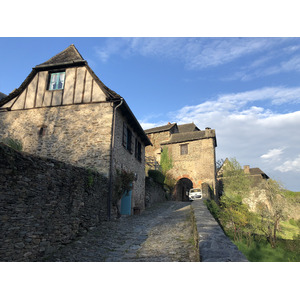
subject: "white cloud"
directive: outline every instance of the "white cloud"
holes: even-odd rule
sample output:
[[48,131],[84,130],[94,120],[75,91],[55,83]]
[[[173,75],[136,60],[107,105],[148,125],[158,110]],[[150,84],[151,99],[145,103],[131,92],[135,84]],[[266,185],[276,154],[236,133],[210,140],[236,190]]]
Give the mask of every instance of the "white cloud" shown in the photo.
[[296,172],[300,172],[300,155],[293,160],[288,160],[286,161],[281,165],[275,168],[275,170],[279,170],[281,172],[289,172],[293,171]]
[[283,149],[282,148],[280,149],[281,148],[277,149],[276,148],[269,150],[267,153],[260,156],[262,159],[271,160],[278,160],[282,153],[283,153]]
[[[168,121],[180,123],[187,123],[194,122],[201,130],[208,126],[216,130],[218,148],[216,149],[217,159],[229,157],[236,157],[241,164],[260,168],[272,178],[277,178],[280,171],[286,170],[292,172],[298,171],[298,165],[300,158],[284,162],[284,157],[294,157],[300,153],[300,137],[299,133],[300,123],[300,111],[288,113],[280,113],[272,111],[273,106],[261,107],[266,104],[266,99],[271,104],[274,98],[285,95],[291,99],[300,94],[300,88],[288,89],[283,87],[273,88],[267,87],[265,88],[233,94],[224,94],[194,106],[187,106],[166,116],[168,119],[161,122],[155,126],[165,125]],[[287,181],[282,180],[286,187],[292,189],[299,189],[298,181],[296,179]]]
[[247,55],[255,53],[261,53],[273,47],[289,40],[290,39],[272,38],[170,38],[139,38],[108,38],[103,46],[96,47],[96,52],[99,58],[104,62],[108,60],[110,56],[117,54],[121,56],[138,55],[149,57],[157,57],[167,59],[171,59],[182,62],[189,69],[203,69],[209,67],[213,67],[225,64]]

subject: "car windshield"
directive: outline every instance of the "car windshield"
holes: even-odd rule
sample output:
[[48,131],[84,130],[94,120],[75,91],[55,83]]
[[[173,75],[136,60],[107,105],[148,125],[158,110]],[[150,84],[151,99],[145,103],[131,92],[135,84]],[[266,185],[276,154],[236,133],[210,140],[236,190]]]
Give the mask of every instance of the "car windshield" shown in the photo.
[[201,189],[191,189],[190,192],[191,193],[201,192]]

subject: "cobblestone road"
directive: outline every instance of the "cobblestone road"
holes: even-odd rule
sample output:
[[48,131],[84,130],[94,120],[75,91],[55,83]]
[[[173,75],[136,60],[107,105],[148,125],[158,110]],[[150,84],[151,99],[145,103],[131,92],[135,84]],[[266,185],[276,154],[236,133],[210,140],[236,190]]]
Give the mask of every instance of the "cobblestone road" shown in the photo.
[[139,215],[129,216],[103,223],[79,239],[65,246],[50,257],[46,261],[99,262],[169,262],[180,261],[184,262],[199,261],[199,256],[194,243],[191,217],[191,208],[190,203],[184,202],[175,202],[170,201],[156,204]]

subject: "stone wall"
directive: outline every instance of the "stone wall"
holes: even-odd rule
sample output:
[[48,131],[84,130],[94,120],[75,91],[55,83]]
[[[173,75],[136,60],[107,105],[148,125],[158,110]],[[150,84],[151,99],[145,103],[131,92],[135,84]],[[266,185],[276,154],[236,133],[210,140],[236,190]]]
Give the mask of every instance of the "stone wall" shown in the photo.
[[41,158],[15,151],[1,143],[0,145],[0,261],[39,261],[62,245],[67,243],[83,232],[105,220],[107,216],[107,179],[98,173],[82,168],[73,166],[51,159]]
[[21,110],[0,112],[0,139],[7,137],[20,140],[23,146],[23,150],[34,155],[52,158],[69,163],[73,165],[94,169],[108,177],[109,173],[110,147],[111,140],[112,110],[110,103],[87,104],[53,107],[38,108],[25,110]]
[[[129,172],[132,172],[136,174],[136,179],[133,183],[132,196],[132,203],[131,208],[133,214],[133,208],[137,207],[141,210],[145,209],[145,147],[143,143],[138,135],[125,117],[120,113],[119,108],[116,113],[116,118],[115,137],[113,157],[113,174],[115,174],[115,169],[123,169]],[[132,133],[132,142],[133,151],[129,152],[122,144],[123,132],[123,125],[124,121]],[[135,156],[135,139],[136,137],[141,144],[141,162]]]
[[166,192],[163,186],[160,184],[156,182],[151,178],[150,177],[146,177],[145,186],[145,205],[146,207],[150,207],[155,203],[162,202],[168,200]]
[[[173,167],[168,173],[176,179],[185,178],[189,178],[193,183],[193,188],[201,187],[202,182],[208,183],[214,190],[216,186],[215,171],[215,152],[214,141],[211,137],[210,139],[204,139],[193,141],[186,142],[182,143],[170,144],[166,145],[172,158],[173,162]],[[180,145],[188,143],[188,154],[181,155],[180,150]]]
[[146,150],[145,156],[148,157],[155,157],[156,161],[159,163],[160,163],[161,153],[161,147],[162,149],[161,143],[166,141],[169,140],[169,139],[171,135],[170,131],[164,131],[162,132],[147,134],[148,138],[151,140],[152,146],[147,146],[145,152]]

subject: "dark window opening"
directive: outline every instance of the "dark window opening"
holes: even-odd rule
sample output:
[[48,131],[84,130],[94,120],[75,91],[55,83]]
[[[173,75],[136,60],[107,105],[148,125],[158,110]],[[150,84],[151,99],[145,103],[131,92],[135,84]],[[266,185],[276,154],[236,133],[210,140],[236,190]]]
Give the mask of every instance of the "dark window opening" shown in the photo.
[[133,152],[133,139],[132,132],[124,122],[123,125],[123,134],[122,143],[125,148],[132,154]]
[[135,138],[135,158],[139,161],[141,162],[141,143],[139,142],[137,138]]
[[188,153],[188,144],[182,144],[184,145],[180,145],[180,154],[183,155],[187,155]]
[[46,125],[42,125],[39,130],[38,133],[40,137],[45,136],[47,126]]

